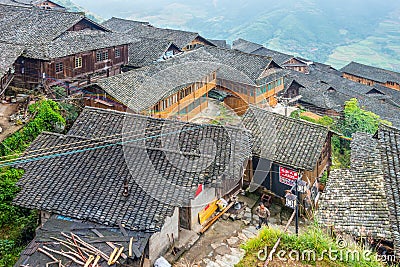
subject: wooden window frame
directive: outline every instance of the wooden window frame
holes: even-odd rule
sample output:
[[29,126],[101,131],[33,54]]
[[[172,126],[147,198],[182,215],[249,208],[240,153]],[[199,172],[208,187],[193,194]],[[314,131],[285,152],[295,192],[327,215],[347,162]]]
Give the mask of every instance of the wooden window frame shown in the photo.
[[96,53],[96,62],[101,62],[102,60],[102,52],[98,51]]
[[102,51],[96,51],[96,62],[102,62],[109,59],[109,55],[108,50],[104,50]]
[[55,65],[55,71],[56,73],[60,73],[63,72],[64,69],[63,62],[56,62]]
[[82,68],[83,64],[82,65],[83,61],[82,57],[75,57],[75,62],[74,60],[75,65],[74,63],[75,68]]
[[115,58],[120,58],[121,56],[121,49],[119,48],[115,48]]

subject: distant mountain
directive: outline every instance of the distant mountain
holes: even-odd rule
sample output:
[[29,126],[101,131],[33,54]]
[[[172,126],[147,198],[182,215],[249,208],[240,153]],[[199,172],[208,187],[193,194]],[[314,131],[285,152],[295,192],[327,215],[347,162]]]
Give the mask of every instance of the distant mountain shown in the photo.
[[96,22],[100,22],[104,20],[103,18],[88,10],[80,6],[69,0],[57,0],[53,1],[55,2],[66,8],[67,8],[68,11],[75,12],[84,12],[88,18],[93,20]]
[[317,61],[330,64],[339,68],[352,60],[400,71],[400,0],[337,0],[333,1],[319,0],[287,0],[283,1],[269,0],[214,0],[196,1],[192,0],[180,1],[155,0],[151,1],[143,0],[110,0],[106,1],[86,0],[74,0],[79,4],[92,11],[106,18],[114,16],[148,21],[154,25],[196,31],[211,39],[225,39],[231,41],[239,37],[263,44],[269,48],[305,57]]

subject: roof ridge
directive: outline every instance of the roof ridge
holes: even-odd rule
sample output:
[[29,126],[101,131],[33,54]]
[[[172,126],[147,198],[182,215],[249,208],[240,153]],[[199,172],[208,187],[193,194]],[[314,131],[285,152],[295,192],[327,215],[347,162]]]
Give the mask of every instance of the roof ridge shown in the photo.
[[[209,49],[207,48],[215,49],[225,50],[225,51],[237,53],[243,54],[247,56],[251,56],[257,58],[264,58],[270,60],[272,63],[273,59],[274,58],[267,56],[261,55],[244,52],[236,49],[231,49],[223,47],[216,47],[215,47],[208,46],[203,48]],[[274,62],[277,64],[275,61]]]
[[[112,145],[122,147],[126,145],[119,143],[115,143],[106,139],[105,137],[97,137],[94,139],[105,139],[103,140],[94,140],[91,138],[70,134],[63,134],[51,132],[43,131],[40,136],[51,136],[58,137],[64,139],[70,138],[79,139],[85,141],[95,142],[97,141],[103,145]],[[209,158],[213,158],[214,155],[210,154],[199,153],[193,152],[187,152],[179,150],[168,149],[163,147],[150,147],[132,144],[133,143],[128,143],[127,148],[133,148],[149,150],[166,152],[188,156],[196,156]],[[121,139],[121,142],[124,142],[123,132],[120,137],[116,137],[113,139]],[[91,144],[85,144],[85,146],[96,145],[94,146],[101,145],[95,143]],[[30,152],[28,149],[25,154],[29,154]],[[70,145],[69,143],[64,145]],[[74,149],[74,146],[70,147]],[[64,149],[69,149],[68,147]],[[71,144],[74,145],[74,143]]]
[[127,115],[137,117],[148,119],[153,119],[159,121],[165,121],[178,123],[184,125],[197,125],[201,126],[206,127],[206,126],[216,128],[228,128],[236,130],[239,130],[246,133],[250,133],[250,131],[242,127],[231,125],[226,126],[224,125],[205,124],[201,124],[192,122],[186,122],[177,120],[158,118],[150,117],[145,115],[134,113],[125,112],[116,110],[99,108],[100,107],[85,106],[84,110],[92,110],[100,112],[104,114],[111,113],[123,115]]
[[388,130],[391,131],[395,132],[400,134],[400,129],[392,125],[386,125],[388,124],[381,123],[379,126],[379,130],[388,131]]

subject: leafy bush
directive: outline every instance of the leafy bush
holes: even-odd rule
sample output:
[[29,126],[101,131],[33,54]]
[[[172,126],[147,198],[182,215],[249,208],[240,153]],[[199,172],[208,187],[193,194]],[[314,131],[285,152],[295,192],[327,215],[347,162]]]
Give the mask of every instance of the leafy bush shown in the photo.
[[[38,216],[36,211],[33,211],[12,205],[12,201],[18,191],[16,183],[22,176],[25,171],[9,167],[4,167],[0,169],[0,266],[13,266],[26,243],[32,239],[37,225]],[[17,153],[23,152],[29,145],[41,132],[54,130],[57,125],[65,125],[65,120],[60,113],[60,107],[56,102],[49,100],[41,100],[29,107],[28,110],[33,117],[22,129],[8,137],[3,141],[0,150],[1,161],[15,158]]]
[[46,131],[53,131],[57,124],[61,125],[65,125],[65,119],[61,116],[60,112],[60,108],[56,102],[49,100],[41,100],[36,103],[29,106],[28,110],[34,117],[31,121],[26,124],[21,130],[15,133],[7,138],[1,143],[0,152],[0,156],[6,156],[11,154],[20,153],[24,151],[29,145],[41,132]]

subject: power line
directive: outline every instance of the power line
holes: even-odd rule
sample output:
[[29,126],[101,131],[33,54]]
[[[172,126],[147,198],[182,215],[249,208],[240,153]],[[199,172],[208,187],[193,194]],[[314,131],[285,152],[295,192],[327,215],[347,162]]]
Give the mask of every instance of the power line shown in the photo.
[[46,159],[63,156],[70,155],[83,152],[105,148],[130,143],[156,138],[169,135],[178,133],[185,132],[202,127],[200,124],[199,126],[183,130],[151,136],[126,141],[122,141],[115,143],[110,144],[106,144],[99,146],[92,147],[65,152],[42,156],[37,157],[37,155],[34,155],[34,157],[28,157],[16,160],[11,162],[1,163],[0,164],[0,168],[14,165],[19,164]]
[[[140,136],[144,134],[138,134],[130,136],[126,136],[126,134],[131,133],[137,132],[138,131],[142,131],[142,129],[138,129],[138,130],[127,132],[117,133],[117,134],[101,137],[91,139],[87,139],[80,141],[61,145],[39,149],[29,151],[30,154],[41,151],[50,151],[48,152],[47,152],[30,156],[22,157],[24,158],[28,158],[36,156],[41,156],[49,154],[54,152],[65,151],[74,148],[79,149],[77,148],[82,148],[93,145],[94,144],[87,144],[80,146],[71,147],[66,149],[51,151],[50,150],[62,147],[66,147],[84,143],[92,142],[98,140],[100,141],[97,143],[102,143],[116,141],[120,140],[122,138],[130,138]],[[151,127],[145,129],[145,130],[157,128],[162,127],[158,132],[162,131],[175,129],[182,127],[184,125],[172,125],[167,127],[163,127],[161,125],[157,126]],[[23,153],[17,153],[13,155],[9,155],[1,157],[2,158],[16,156],[24,154],[26,152],[21,152]],[[0,164],[9,162],[15,160],[13,159],[10,159],[6,160],[0,161]],[[114,139],[108,139],[106,138],[115,137],[117,136],[121,136],[121,137]],[[205,127],[201,125],[200,124],[197,128],[201,126],[201,127]],[[101,138],[102,139],[107,139],[106,140],[101,141]]]

